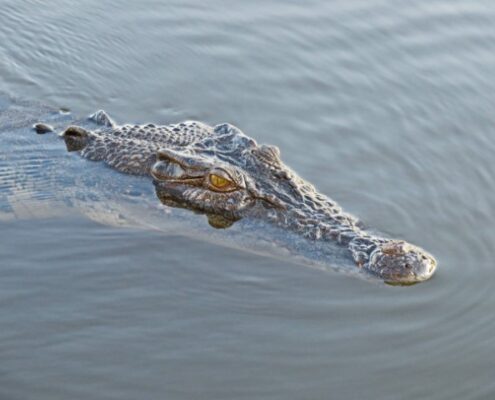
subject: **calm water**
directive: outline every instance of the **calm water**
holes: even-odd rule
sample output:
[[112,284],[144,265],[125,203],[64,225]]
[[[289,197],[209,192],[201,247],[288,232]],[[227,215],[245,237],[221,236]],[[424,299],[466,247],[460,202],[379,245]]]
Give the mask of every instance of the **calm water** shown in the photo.
[[[493,269],[495,188],[495,3],[490,0],[345,1],[140,1],[49,1],[0,0],[0,92],[57,107],[69,107],[75,115],[85,115],[103,107],[117,122],[175,122],[185,119],[234,123],[259,141],[279,145],[285,162],[368,225],[426,248],[439,259],[439,270],[431,281],[408,288],[387,287],[334,272],[308,268],[289,259],[265,257],[185,235],[100,225],[79,214],[0,222],[0,399],[362,399],[495,399],[495,273]],[[67,157],[75,165],[85,172],[86,162]],[[0,140],[0,161],[8,156]]]

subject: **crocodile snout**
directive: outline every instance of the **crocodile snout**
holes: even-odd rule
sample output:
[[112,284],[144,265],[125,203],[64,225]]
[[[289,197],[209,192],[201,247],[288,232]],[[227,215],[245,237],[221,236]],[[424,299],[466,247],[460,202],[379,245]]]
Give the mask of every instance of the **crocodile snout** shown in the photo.
[[429,253],[418,247],[403,241],[398,241],[392,240],[380,245],[371,253],[367,269],[374,274],[378,275],[388,283],[395,284],[411,284],[420,282],[428,279],[434,274],[437,264],[436,260]]

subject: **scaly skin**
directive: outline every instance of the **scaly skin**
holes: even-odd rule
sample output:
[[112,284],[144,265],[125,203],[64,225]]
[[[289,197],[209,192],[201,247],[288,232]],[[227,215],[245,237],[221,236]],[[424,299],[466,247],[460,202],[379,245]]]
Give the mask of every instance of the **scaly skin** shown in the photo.
[[102,110],[90,117],[102,126],[100,130],[88,131],[76,126],[68,127],[62,135],[69,151],[79,151],[82,157],[96,161],[101,161],[122,173],[151,176],[158,196],[164,204],[196,210],[209,215],[210,223],[216,227],[225,227],[242,218],[259,218],[283,228],[294,231],[311,240],[333,241],[347,247],[357,265],[389,283],[410,284],[426,280],[432,276],[436,267],[436,260],[422,249],[400,240],[389,239],[370,234],[361,228],[357,218],[343,212],[336,202],[317,192],[313,186],[301,178],[281,161],[279,149],[275,146],[261,145],[230,124],[222,124],[212,127],[199,122],[189,121],[169,126],[141,125],[116,126]]

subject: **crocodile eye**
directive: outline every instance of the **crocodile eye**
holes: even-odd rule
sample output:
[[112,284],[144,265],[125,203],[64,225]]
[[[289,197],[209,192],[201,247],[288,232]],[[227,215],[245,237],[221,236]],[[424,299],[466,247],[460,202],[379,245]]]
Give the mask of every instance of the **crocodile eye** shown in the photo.
[[221,176],[214,174],[210,174],[209,177],[210,183],[216,188],[220,189],[224,189],[228,187],[233,185],[233,182]]

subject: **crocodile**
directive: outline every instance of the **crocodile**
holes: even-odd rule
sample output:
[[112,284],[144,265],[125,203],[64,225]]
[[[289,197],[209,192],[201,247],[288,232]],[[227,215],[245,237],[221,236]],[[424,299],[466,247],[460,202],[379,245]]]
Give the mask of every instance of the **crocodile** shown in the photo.
[[[141,125],[118,125],[102,109],[89,117],[98,127],[90,129],[77,125],[70,125],[60,134],[69,152],[78,152],[84,159],[103,162],[112,169],[125,174],[150,177],[158,199],[167,206],[183,208],[206,214],[211,225],[216,228],[228,228],[237,221],[247,219],[260,220],[314,242],[334,243],[343,248],[358,268],[391,284],[408,285],[427,280],[434,274],[438,263],[433,256],[421,248],[403,240],[388,238],[366,229],[359,219],[343,211],[336,202],[316,190],[314,186],[299,176],[282,161],[279,148],[272,145],[260,144],[232,124],[224,123],[212,126],[196,121],[189,121],[168,125],[145,124]],[[50,126],[41,123],[34,126],[38,133],[45,133],[51,130]]]

